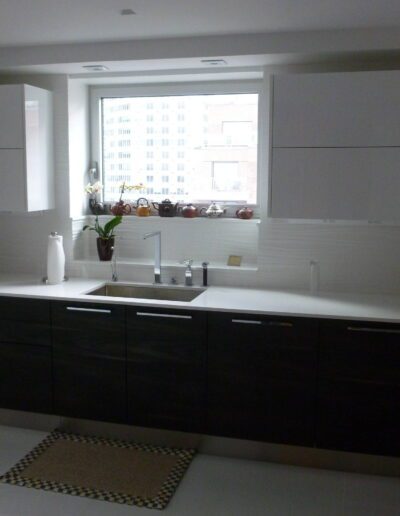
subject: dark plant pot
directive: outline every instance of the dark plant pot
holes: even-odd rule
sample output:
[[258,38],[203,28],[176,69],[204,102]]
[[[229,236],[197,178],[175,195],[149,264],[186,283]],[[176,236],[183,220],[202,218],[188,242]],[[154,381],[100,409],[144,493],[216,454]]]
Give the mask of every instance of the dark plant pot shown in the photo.
[[97,238],[97,248],[98,254],[100,261],[111,261],[113,255],[114,245],[114,238],[107,239]]

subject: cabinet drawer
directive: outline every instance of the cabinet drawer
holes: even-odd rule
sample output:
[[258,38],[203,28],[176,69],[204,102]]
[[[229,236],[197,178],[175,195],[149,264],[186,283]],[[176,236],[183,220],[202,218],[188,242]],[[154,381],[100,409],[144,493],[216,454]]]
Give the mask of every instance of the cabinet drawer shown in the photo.
[[321,321],[320,326],[320,375],[325,377],[340,377],[344,380],[352,380],[390,384],[400,386],[400,325],[392,324],[373,323],[353,320],[354,321]]
[[52,304],[52,320],[54,341],[58,349],[65,348],[65,351],[72,353],[76,352],[89,354],[95,356],[101,356],[115,358],[126,358],[125,341],[125,308],[120,306],[88,303],[73,303],[63,302]]

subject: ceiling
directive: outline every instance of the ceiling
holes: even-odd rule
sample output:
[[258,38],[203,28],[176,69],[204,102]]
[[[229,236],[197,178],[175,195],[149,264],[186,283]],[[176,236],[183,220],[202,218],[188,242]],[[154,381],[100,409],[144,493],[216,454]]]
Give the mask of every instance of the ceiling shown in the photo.
[[[46,44],[129,40],[133,39],[203,35],[287,31],[330,30],[356,28],[400,27],[400,1],[394,0],[121,0],[117,2],[110,0],[0,0],[0,47],[36,45]],[[134,10],[136,15],[121,16],[120,11],[127,8]]]

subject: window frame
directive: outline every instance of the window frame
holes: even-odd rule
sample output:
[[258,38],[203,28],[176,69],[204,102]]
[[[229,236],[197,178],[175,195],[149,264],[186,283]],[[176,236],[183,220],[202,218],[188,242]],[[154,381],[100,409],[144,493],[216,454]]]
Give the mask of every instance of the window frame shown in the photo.
[[[104,183],[103,173],[103,166],[101,124],[101,98],[136,97],[151,98],[151,97],[219,94],[258,94],[257,169],[257,186],[256,203],[249,203],[245,205],[259,210],[260,202],[261,171],[263,160],[260,143],[266,132],[267,116],[262,116],[262,108],[265,104],[265,91],[263,79],[196,82],[163,83],[115,85],[90,85],[90,107],[91,161],[97,164],[98,180]],[[240,201],[223,202],[224,207],[236,208],[245,204]],[[103,199],[104,202],[112,202]]]

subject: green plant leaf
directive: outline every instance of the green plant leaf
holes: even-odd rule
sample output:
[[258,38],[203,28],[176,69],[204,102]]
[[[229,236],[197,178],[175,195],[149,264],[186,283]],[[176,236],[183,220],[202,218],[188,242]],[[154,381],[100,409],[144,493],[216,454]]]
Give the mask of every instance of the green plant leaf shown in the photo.
[[122,216],[118,215],[105,224],[104,229],[104,237],[107,238],[111,238],[116,227],[117,226],[122,222]]
[[122,216],[118,215],[106,223],[103,228],[99,222],[98,216],[96,216],[95,222],[94,226],[89,225],[85,225],[82,230],[88,229],[94,231],[98,234],[100,238],[104,239],[108,239],[112,237],[115,229],[122,221]]

